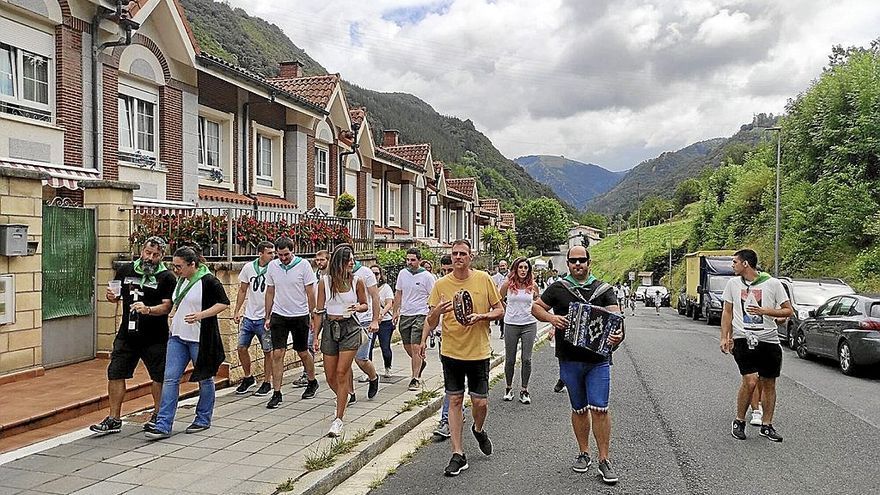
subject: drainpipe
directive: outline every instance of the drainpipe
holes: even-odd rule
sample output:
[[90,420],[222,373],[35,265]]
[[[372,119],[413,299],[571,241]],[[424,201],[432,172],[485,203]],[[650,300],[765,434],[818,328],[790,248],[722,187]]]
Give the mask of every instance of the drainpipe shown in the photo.
[[[92,100],[92,124],[93,166],[96,170],[101,171],[100,162],[100,146],[103,134],[99,130],[100,119],[99,115],[100,99],[98,78],[100,65],[99,58],[100,53],[107,48],[130,45],[132,40],[132,33],[140,27],[139,23],[131,20],[128,16],[128,11],[123,9],[123,0],[117,0],[116,11],[111,11],[99,6],[92,22]],[[98,44],[101,20],[115,18],[125,32],[125,37],[115,41]]]
[[[352,125],[353,138],[352,151],[344,151],[339,153],[338,157],[338,193],[344,188],[345,180],[344,173],[345,175],[344,158],[349,155],[355,155],[358,161],[359,166],[362,168],[363,165],[361,156],[359,152],[358,133],[360,127],[360,123],[353,122]],[[357,191],[355,191],[355,196],[357,196]]]
[[[250,103],[245,101],[242,105],[241,117],[242,115],[242,159],[240,164],[242,172],[242,186],[241,190],[243,195],[248,195],[249,191],[248,171],[249,167],[249,113]],[[254,199],[255,205],[256,203],[256,199]]]

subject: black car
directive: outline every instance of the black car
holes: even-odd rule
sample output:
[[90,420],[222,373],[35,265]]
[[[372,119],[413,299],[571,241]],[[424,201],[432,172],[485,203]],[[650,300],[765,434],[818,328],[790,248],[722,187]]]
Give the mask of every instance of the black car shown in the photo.
[[802,322],[808,318],[809,311],[816,309],[830,298],[835,296],[855,293],[854,289],[839,279],[794,279],[786,277],[779,277],[788,295],[794,312],[792,317],[778,320],[777,329],[780,340],[795,350],[795,332]]
[[880,363],[880,296],[868,296],[852,294],[833,297],[817,309],[809,311],[809,317],[802,322],[796,333],[796,349],[798,356],[805,359],[812,355],[818,355],[837,359],[842,372],[847,375],[855,374],[860,368]]

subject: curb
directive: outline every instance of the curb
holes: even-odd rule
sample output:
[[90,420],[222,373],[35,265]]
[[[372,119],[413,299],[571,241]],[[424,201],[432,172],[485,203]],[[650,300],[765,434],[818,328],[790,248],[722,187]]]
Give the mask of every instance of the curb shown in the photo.
[[[426,405],[414,411],[406,420],[384,432],[381,436],[377,437],[364,446],[364,448],[352,454],[348,458],[329,468],[329,472],[325,473],[319,477],[320,471],[309,473],[298,480],[296,484],[303,483],[290,492],[284,492],[277,490],[272,494],[294,493],[300,495],[325,495],[349,478],[418,425],[433,416],[441,407],[444,399],[442,395]],[[538,328],[538,334],[535,345],[547,339],[548,323]],[[505,362],[505,356],[501,355],[490,361],[490,372]]]

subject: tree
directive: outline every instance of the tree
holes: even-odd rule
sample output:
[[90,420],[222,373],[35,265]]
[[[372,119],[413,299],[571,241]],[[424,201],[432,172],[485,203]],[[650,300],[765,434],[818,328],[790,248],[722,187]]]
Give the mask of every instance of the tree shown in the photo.
[[480,239],[483,249],[494,261],[502,257],[504,249],[504,236],[500,230],[492,226],[490,226],[483,229]]
[[591,211],[587,211],[580,216],[580,224],[588,226],[604,231],[609,223],[607,218],[603,215],[599,213]]
[[550,198],[545,197],[528,201],[519,211],[517,215],[517,234],[520,245],[538,251],[548,251],[558,249],[559,245],[564,244],[567,240],[570,222],[567,214],[558,201]]
[[702,186],[699,180],[695,179],[689,179],[679,184],[673,197],[673,202],[676,209],[679,210],[683,209],[687,205],[693,203],[699,200],[702,189]]

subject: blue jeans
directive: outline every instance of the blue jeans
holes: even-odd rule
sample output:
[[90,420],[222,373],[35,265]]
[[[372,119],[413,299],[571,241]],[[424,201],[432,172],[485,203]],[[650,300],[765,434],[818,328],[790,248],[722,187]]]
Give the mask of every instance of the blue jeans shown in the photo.
[[369,345],[369,360],[372,361],[373,348],[376,340],[378,338],[383,358],[385,368],[390,368],[392,365],[392,359],[391,340],[393,332],[395,328],[392,320],[381,321],[379,327],[379,332],[371,335]]
[[[198,355],[199,343],[185,341],[176,336],[171,336],[168,341],[166,354],[165,373],[160,404],[155,428],[161,432],[170,433],[178,404],[180,380],[189,362],[195,363]],[[215,385],[212,377],[199,382],[199,397],[196,409],[196,414],[193,424],[205,426],[210,426],[212,417],[215,399]]]

